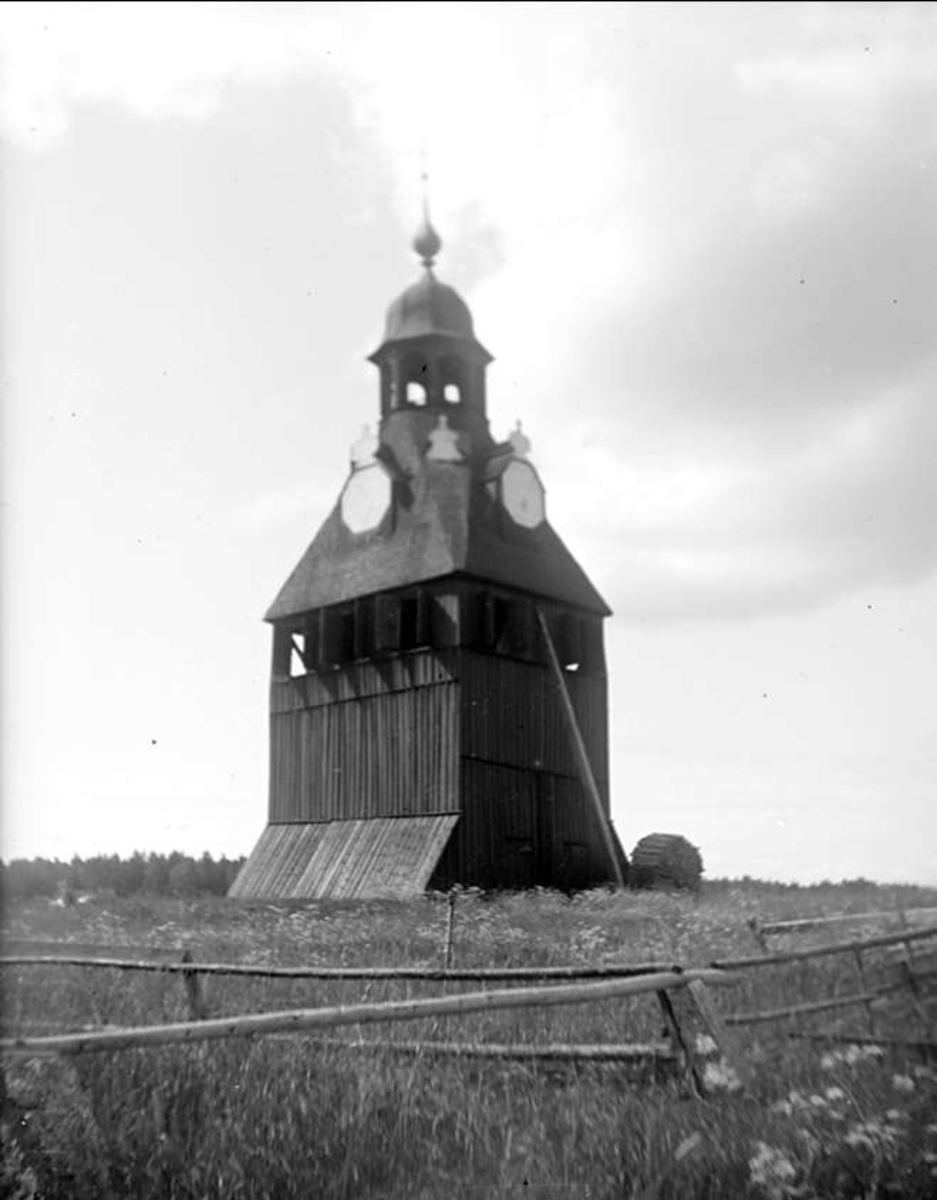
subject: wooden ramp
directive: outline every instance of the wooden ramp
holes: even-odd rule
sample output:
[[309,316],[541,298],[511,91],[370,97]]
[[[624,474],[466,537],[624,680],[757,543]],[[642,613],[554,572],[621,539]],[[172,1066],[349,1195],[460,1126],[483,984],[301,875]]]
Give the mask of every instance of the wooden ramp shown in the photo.
[[277,899],[281,900],[407,898],[424,892],[458,819],[457,813],[432,816],[379,818],[310,823],[269,824],[228,893],[235,899]]

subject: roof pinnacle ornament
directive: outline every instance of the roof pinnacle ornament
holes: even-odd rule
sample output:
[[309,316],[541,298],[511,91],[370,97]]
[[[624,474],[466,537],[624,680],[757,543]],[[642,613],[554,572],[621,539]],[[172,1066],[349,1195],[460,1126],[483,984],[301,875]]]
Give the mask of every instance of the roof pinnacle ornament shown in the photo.
[[430,221],[428,198],[428,174],[424,166],[421,176],[422,188],[422,222],[411,244],[421,259],[423,266],[429,271],[432,267],[436,256],[440,251],[442,244],[440,237]]

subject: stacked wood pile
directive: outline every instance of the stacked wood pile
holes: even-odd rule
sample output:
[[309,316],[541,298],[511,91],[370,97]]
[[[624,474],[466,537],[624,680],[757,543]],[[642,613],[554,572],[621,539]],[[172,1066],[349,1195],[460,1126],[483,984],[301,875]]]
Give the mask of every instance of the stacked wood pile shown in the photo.
[[682,836],[663,833],[653,833],[643,838],[637,843],[632,856],[629,877],[631,887],[696,891],[700,889],[703,870],[702,858],[698,849]]

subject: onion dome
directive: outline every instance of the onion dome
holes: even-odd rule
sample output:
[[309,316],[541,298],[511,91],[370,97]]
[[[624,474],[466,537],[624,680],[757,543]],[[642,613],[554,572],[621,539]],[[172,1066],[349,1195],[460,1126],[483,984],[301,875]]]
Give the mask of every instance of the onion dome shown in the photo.
[[463,338],[474,338],[473,320],[468,306],[455,290],[437,279],[432,270],[433,262],[442,245],[441,238],[426,215],[411,245],[420,257],[425,270],[423,276],[403,292],[387,309],[384,342],[435,334],[441,334]]
[[384,342],[435,334],[442,334],[465,338],[474,338],[472,315],[466,303],[453,288],[438,281],[429,268],[423,277],[404,291],[387,309]]

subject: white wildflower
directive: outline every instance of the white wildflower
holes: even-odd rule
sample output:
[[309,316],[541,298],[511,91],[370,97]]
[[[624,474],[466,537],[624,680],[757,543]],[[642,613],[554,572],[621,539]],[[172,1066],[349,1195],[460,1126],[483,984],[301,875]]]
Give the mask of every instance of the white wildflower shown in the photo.
[[795,1166],[783,1151],[759,1141],[756,1145],[756,1154],[749,1160],[750,1180],[752,1184],[763,1189],[772,1200],[779,1200],[796,1194],[792,1184],[797,1172]]
[[910,1076],[899,1074],[895,1074],[892,1081],[892,1084],[895,1090],[906,1093],[914,1092],[915,1088],[915,1082]]
[[723,1088],[730,1092],[740,1089],[742,1085],[734,1069],[723,1060],[707,1063],[704,1072],[704,1083],[706,1087],[713,1089]]
[[836,1086],[832,1086],[826,1089],[825,1094],[828,1101],[836,1102],[845,1099],[846,1095],[842,1088]]
[[698,1034],[696,1038],[696,1052],[701,1055],[714,1053],[718,1050],[718,1046],[715,1040],[710,1036],[706,1034]]

